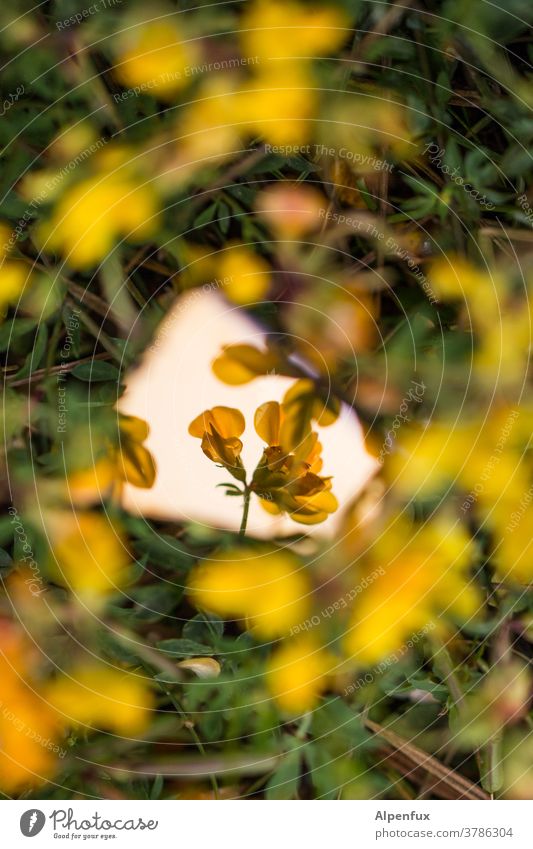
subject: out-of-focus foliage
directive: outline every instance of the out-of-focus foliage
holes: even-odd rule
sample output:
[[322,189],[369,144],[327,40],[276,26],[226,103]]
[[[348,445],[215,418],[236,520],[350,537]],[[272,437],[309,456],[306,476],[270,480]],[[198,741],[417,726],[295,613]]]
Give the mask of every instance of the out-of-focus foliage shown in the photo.
[[[532,10],[528,1],[477,4],[467,0],[398,4],[356,0],[249,0],[219,4],[57,0],[36,6],[28,0],[0,9],[3,103],[1,107],[0,348],[3,353],[2,471],[4,512],[0,522],[0,790],[5,796],[137,798],[455,798],[454,780],[432,781],[427,758],[442,760],[461,778],[461,797],[531,798],[531,643],[533,639],[531,285],[533,281]],[[244,511],[240,534],[194,523],[150,522],[120,507],[125,484],[150,490],[158,476],[144,420],[117,412],[127,370],[136,365],[177,296],[214,285],[230,310],[242,310],[270,335],[265,347],[248,340],[222,347],[212,365],[214,376],[234,390],[275,373],[293,381],[280,404],[266,395],[248,424],[238,405],[199,408],[187,432],[174,434],[228,473],[225,491]],[[357,412],[378,471],[353,503],[341,503],[323,458],[320,436],[349,405]],[[246,528],[251,499],[291,522],[291,535],[258,541]],[[245,467],[246,424],[264,444],[253,468]],[[320,527],[334,515],[340,524],[333,540],[320,536]],[[398,755],[398,740],[416,742]]]

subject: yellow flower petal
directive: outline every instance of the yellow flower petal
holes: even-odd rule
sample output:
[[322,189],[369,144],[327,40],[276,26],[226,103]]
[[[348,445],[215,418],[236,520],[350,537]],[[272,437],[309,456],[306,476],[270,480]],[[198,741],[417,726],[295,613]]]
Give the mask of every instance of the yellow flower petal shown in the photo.
[[269,446],[278,445],[280,437],[281,409],[278,402],[272,401],[263,404],[256,410],[254,418],[254,424],[256,432],[265,443]]
[[229,248],[222,254],[219,261],[220,265],[220,273],[224,282],[223,291],[227,298],[238,305],[247,305],[263,300],[270,287],[270,267],[266,261],[246,247],[237,245]]
[[281,709],[293,714],[300,714],[313,709],[317,704],[321,694],[327,687],[329,677],[335,668],[337,662],[310,637],[291,640],[286,643],[272,655],[266,670],[266,678],[269,689]]
[[257,376],[274,373],[279,370],[279,358],[272,350],[262,351],[250,345],[231,345],[224,348],[222,354],[213,361],[212,368],[216,376],[222,381],[230,385],[241,385],[249,382]]
[[179,668],[194,672],[199,679],[206,679],[215,678],[220,675],[221,667],[217,660],[211,657],[193,657],[179,662],[177,665]]
[[115,76],[127,87],[143,86],[148,94],[154,94],[166,99],[172,96],[190,82],[191,77],[186,74],[186,68],[198,64],[199,52],[194,43],[186,42],[178,28],[172,20],[132,23],[123,37],[131,45],[116,57]]
[[222,406],[218,406],[202,413],[191,422],[188,430],[191,435],[198,438],[203,438],[205,433],[210,433],[212,427],[224,438],[237,437],[241,435],[245,428],[245,421],[244,417],[240,411],[236,409]]
[[50,684],[47,691],[47,700],[54,708],[69,724],[95,727],[108,729],[124,735],[136,735],[142,732],[148,723],[151,711],[154,706],[154,699],[146,680],[127,672],[110,668],[99,662],[90,662],[73,670],[71,674],[62,676]]
[[260,552],[249,549],[237,549],[226,552],[224,556],[206,562],[192,571],[189,581],[189,593],[196,606],[227,617],[243,618],[258,635],[270,638],[288,633],[291,627],[305,620],[309,613],[311,588],[306,574],[298,558],[287,551]]

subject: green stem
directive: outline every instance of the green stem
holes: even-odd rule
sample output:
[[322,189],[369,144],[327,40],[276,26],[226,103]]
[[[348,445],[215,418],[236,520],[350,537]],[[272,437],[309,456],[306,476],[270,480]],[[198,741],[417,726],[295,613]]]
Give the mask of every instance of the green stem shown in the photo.
[[481,784],[484,790],[491,794],[492,798],[500,790],[503,784],[502,769],[502,737],[501,732],[497,732],[493,736],[479,752],[479,760]]
[[[161,688],[165,693],[184,722],[184,726],[189,732],[195,744],[202,756],[206,757],[206,750],[196,730],[193,722],[189,720],[186,712],[179,701],[166,686],[159,682]],[[209,773],[209,778],[216,801],[220,798],[217,778],[215,773]]]
[[246,484],[244,490],[243,496],[244,494],[243,514],[240,528],[239,532],[239,536],[244,537],[246,532],[247,523],[249,511],[251,495],[251,490]]

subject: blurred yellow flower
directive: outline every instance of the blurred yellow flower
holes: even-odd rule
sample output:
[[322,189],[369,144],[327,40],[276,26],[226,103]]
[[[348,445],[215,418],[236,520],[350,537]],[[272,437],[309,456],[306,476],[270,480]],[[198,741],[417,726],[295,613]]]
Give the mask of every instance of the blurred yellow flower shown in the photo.
[[528,371],[531,345],[531,328],[533,321],[532,307],[529,301],[518,296],[512,290],[511,279],[506,277],[503,270],[497,267],[481,268],[460,255],[450,255],[435,261],[429,268],[429,277],[431,285],[440,299],[464,303],[463,311],[464,321],[471,324],[474,332],[474,370],[477,377],[483,382],[494,386],[511,383],[521,385]]
[[223,281],[223,292],[229,300],[238,305],[249,305],[263,300],[270,289],[270,268],[267,262],[250,248],[236,244],[232,244],[219,255],[218,269]]
[[[531,532],[533,517],[533,509],[529,507],[519,513],[515,510],[508,512],[506,520],[490,516],[487,524],[493,534],[493,550],[492,561],[496,570],[496,578],[502,581],[526,585],[533,584],[533,538]],[[511,507],[520,507],[519,498]],[[529,490],[522,492],[522,499],[526,495]]]
[[250,247],[236,242],[229,242],[222,251],[207,253],[199,246],[192,244],[185,244],[183,251],[187,267],[179,281],[188,287],[212,284],[214,288],[222,293],[231,301],[238,305],[248,305],[263,300],[271,285],[271,270],[268,262]]
[[9,256],[16,242],[13,229],[7,222],[0,221],[0,320],[4,317],[9,306],[16,304],[30,278],[30,267],[26,261],[17,259],[10,259]]
[[301,563],[295,555],[285,550],[262,551],[246,548],[228,550],[216,558],[205,562],[194,569],[189,579],[189,593],[195,605],[225,617],[242,618],[243,623],[260,637],[273,638],[288,633],[292,627],[302,622],[309,615],[311,586]]
[[191,436],[202,439],[202,450],[209,459],[226,467],[229,472],[237,479],[241,481],[245,481],[245,473],[240,455],[243,447],[240,438],[245,428],[245,420],[239,410],[222,406],[218,406],[202,413],[191,422],[188,429]]
[[248,383],[261,375],[276,373],[284,373],[283,369],[284,361],[279,353],[271,348],[261,350],[253,346],[244,344],[224,346],[221,354],[213,361],[212,368],[214,373],[221,381],[230,385],[240,385]]
[[110,444],[104,455],[96,459],[90,467],[75,470],[67,475],[67,484],[69,496],[77,506],[87,506],[104,498],[111,493],[118,498],[124,481],[139,488],[152,488],[156,475],[156,468],[153,456],[144,445],[149,433],[149,427],[142,418],[120,414],[118,418],[119,422],[119,440],[117,445]]
[[358,581],[374,571],[377,566],[385,570],[357,596],[350,627],[344,642],[346,654],[358,664],[371,664],[405,648],[406,641],[414,635],[419,639],[425,634],[435,631],[436,636],[447,635],[451,622],[465,620],[476,615],[482,608],[481,596],[467,574],[473,555],[473,543],[461,525],[446,516],[441,516],[422,526],[414,526],[401,516],[394,519],[357,562]]
[[185,40],[177,24],[167,18],[162,21],[144,21],[138,24],[132,24],[123,35],[124,49],[116,56],[114,72],[116,77],[123,86],[130,88],[141,87],[142,91],[163,99],[171,99],[176,93],[190,84],[193,77],[188,70],[199,62],[200,52],[194,42]]
[[131,153],[119,148],[115,150],[103,151],[97,161],[101,171],[68,187],[56,205],[48,221],[42,223],[37,232],[37,238],[43,250],[60,252],[71,266],[82,269],[89,268],[105,258],[120,238],[133,242],[150,238],[156,230],[159,206],[153,188],[142,184],[145,178],[135,173],[126,160]]
[[423,497],[439,490],[445,483],[457,480],[460,471],[468,461],[472,448],[476,446],[476,439],[479,433],[478,422],[472,420],[466,423],[434,420],[423,426],[414,423],[402,430],[397,441],[398,449],[387,458],[386,472],[388,479],[400,496],[407,497],[414,494],[418,497]]
[[176,125],[175,136],[178,141],[179,154],[184,161],[184,165],[205,167],[205,159],[213,157],[217,158],[230,152],[242,150],[244,140],[248,133],[248,127],[246,119],[246,111],[242,105],[244,94],[239,89],[239,78],[229,80],[226,75],[215,78],[208,79],[203,85],[193,103],[187,106]]
[[51,143],[48,151],[51,158],[63,164],[68,162],[98,142],[98,134],[95,127],[88,121],[82,121],[73,126],[64,127],[56,136]]
[[122,531],[117,524],[108,519],[105,515],[92,512],[72,512],[64,510],[48,513],[45,517],[45,523],[51,544],[51,561],[50,568],[55,580],[81,599],[84,604],[98,605],[105,601],[106,596],[124,585],[130,577],[129,566],[131,562]]
[[155,707],[154,698],[146,679],[123,670],[111,668],[100,662],[90,661],[75,667],[68,675],[64,674],[49,684],[46,690],[47,701],[58,713],[65,724],[87,726],[107,729],[122,735],[136,735],[141,733],[148,724],[151,710]]
[[31,660],[35,661],[31,646],[11,623],[0,619],[0,675],[2,682],[0,697],[0,788],[4,793],[11,794],[38,785],[51,777],[57,766],[58,755],[62,756],[62,751],[58,743],[61,727],[53,708],[36,692]]
[[490,415],[482,419],[474,415],[458,421],[433,420],[424,427],[412,424],[404,429],[398,438],[398,450],[389,456],[386,466],[387,478],[402,498],[414,496],[422,497],[431,495],[452,484],[465,495],[464,510],[474,508],[479,515],[505,521],[520,498],[529,488],[529,472],[526,464],[521,461],[521,455],[529,437],[523,426],[527,418],[517,409],[502,405],[491,410]]
[[307,636],[286,642],[272,654],[267,666],[266,675],[267,684],[279,707],[284,711],[296,715],[309,711],[316,707],[322,692],[327,688],[329,679],[337,664],[336,660],[311,637]]
[[[529,373],[532,341],[533,311],[531,303],[520,300],[512,301],[502,298],[498,311],[498,317],[490,321],[490,311],[485,303],[483,323],[479,319],[476,347],[474,354],[474,370],[479,379],[489,385],[494,387],[509,383],[522,386]],[[479,305],[480,312],[484,309]]]
[[152,488],[156,475],[155,462],[151,453],[143,444],[149,436],[149,425],[142,419],[135,416],[120,414],[119,419],[119,426],[120,444],[116,451],[116,463],[118,471],[123,480],[134,486],[141,488]]
[[455,254],[446,257],[442,257],[431,263],[429,270],[429,277],[431,285],[440,300],[451,300],[468,301],[481,307],[484,300],[486,305],[487,296],[497,281],[493,280],[486,270],[481,269],[462,256]]
[[266,73],[276,69],[277,61],[292,61],[296,58],[305,59],[326,54],[339,48],[347,38],[349,22],[345,13],[340,7],[328,5],[314,6],[288,0],[252,0],[246,7],[242,20],[240,38],[243,55],[259,59],[263,63],[269,63]]
[[13,260],[0,259],[0,319],[5,316],[7,309],[10,305],[15,305],[23,292],[30,276],[29,266],[22,260],[11,259]]
[[295,145],[302,144],[308,140],[311,133],[311,120],[316,113],[318,106],[318,93],[315,79],[306,69],[298,66],[291,67],[288,74],[286,68],[275,67],[256,76],[245,88],[245,94],[239,102],[242,109],[242,119],[246,121],[253,135],[259,135],[264,139],[274,145]]

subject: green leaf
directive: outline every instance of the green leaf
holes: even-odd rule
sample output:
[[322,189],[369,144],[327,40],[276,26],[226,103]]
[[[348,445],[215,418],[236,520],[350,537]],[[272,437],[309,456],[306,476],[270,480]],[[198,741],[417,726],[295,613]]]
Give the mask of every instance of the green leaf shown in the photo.
[[182,571],[188,571],[194,562],[194,557],[189,552],[185,551],[182,544],[175,538],[169,535],[163,534],[158,534],[154,531],[150,530],[149,535],[141,537],[135,541],[135,550],[140,556],[147,555],[149,562],[162,567],[167,571],[174,572],[178,570]]
[[266,798],[269,800],[288,800],[297,798],[297,794],[301,771],[301,762],[299,752],[291,752],[285,757],[268,782],[266,786]]
[[13,560],[9,553],[2,548],[0,548],[0,572],[2,576],[6,576],[12,570],[14,565]]
[[26,334],[34,330],[37,324],[36,320],[28,318],[22,318],[4,322],[0,327],[0,351],[5,351],[12,345],[13,340]]
[[189,639],[167,639],[157,643],[158,648],[171,656],[178,657],[183,657],[206,656],[212,655],[216,652],[212,646],[207,646]]
[[206,643],[215,639],[223,636],[224,628],[224,621],[218,617],[210,614],[199,613],[185,624],[182,633],[183,637],[196,642]]
[[177,668],[174,676],[171,671],[161,672],[153,676],[153,680],[159,683],[164,684],[174,684],[182,681],[182,677],[180,672]]
[[112,380],[116,382],[120,381],[120,371],[113,365],[105,361],[93,360],[92,362],[80,363],[71,372],[77,379],[88,382],[96,382]]
[[183,588],[176,586],[172,586],[166,582],[131,588],[125,595],[127,600],[128,596],[134,602],[134,606],[129,608],[115,607],[114,612],[124,618],[130,619],[140,622],[153,623],[161,620],[165,615],[169,615],[178,603],[183,593]]
[[222,234],[225,235],[228,233],[231,223],[233,215],[231,210],[229,206],[224,202],[220,202],[218,205],[218,211],[217,222]]
[[164,785],[164,780],[162,775],[157,775],[154,780],[150,791],[149,798],[153,800],[161,798],[162,793]]
[[195,226],[200,227],[212,221],[215,215],[217,208],[217,204],[213,203],[205,208],[197,217],[195,221]]
[[43,359],[47,349],[48,337],[48,329],[44,323],[39,326],[34,342],[33,349],[29,352],[21,369],[14,375],[18,379],[24,378],[29,376],[38,369]]

